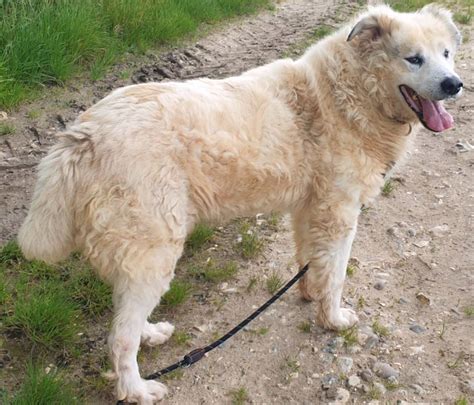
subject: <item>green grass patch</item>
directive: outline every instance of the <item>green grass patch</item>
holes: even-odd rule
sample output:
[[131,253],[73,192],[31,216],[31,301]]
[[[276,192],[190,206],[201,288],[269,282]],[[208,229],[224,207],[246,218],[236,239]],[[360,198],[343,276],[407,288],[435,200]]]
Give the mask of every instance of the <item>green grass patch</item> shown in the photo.
[[306,333],[310,333],[311,331],[311,323],[308,321],[302,321],[298,326],[298,328],[301,332]]
[[346,269],[346,273],[348,277],[352,277],[355,274],[356,270],[356,266],[349,264]]
[[6,243],[0,250],[0,264],[9,264],[16,263],[23,259],[23,256],[21,250],[16,241],[13,240]]
[[358,334],[357,327],[353,327],[339,332],[339,336],[343,338],[344,340],[344,345],[347,347],[353,346],[358,343]]
[[453,19],[457,22],[461,24],[467,25],[471,23],[473,14],[471,10],[469,9],[468,11],[460,12],[455,12],[453,15]]
[[171,282],[169,290],[165,293],[161,299],[161,305],[167,308],[174,308],[184,303],[189,297],[192,289],[191,284],[182,280],[176,279]]
[[244,387],[240,387],[239,389],[233,390],[229,392],[229,396],[231,397],[232,405],[242,405],[246,403],[249,399],[248,393],[246,389]]
[[466,316],[470,317],[474,317],[474,306],[469,306],[464,308],[464,312],[466,315]]
[[260,253],[263,247],[263,241],[260,239],[256,229],[251,229],[250,223],[246,221],[243,221],[240,226],[239,232],[241,237],[241,240],[238,245],[241,254],[243,258],[248,259],[255,257]]
[[395,188],[394,184],[391,180],[387,180],[381,190],[382,195],[386,197],[390,195]]
[[312,38],[319,40],[327,36],[333,32],[335,28],[328,26],[323,25],[317,28],[316,28],[312,34]]
[[198,224],[187,238],[186,245],[189,251],[194,252],[202,248],[205,244],[211,240],[214,234],[215,230],[211,227],[205,224]]
[[273,272],[268,278],[266,281],[266,288],[269,293],[273,295],[274,294],[283,286],[283,281],[282,279],[277,273]]
[[374,332],[376,334],[381,337],[385,337],[389,335],[390,334],[390,330],[385,326],[381,324],[378,320],[375,320],[372,324],[372,329]]
[[463,396],[459,397],[459,398],[455,400],[454,405],[469,405],[469,403],[466,397],[464,396]]
[[79,404],[79,399],[75,396],[71,385],[59,373],[52,371],[46,373],[43,368],[37,365],[28,364],[27,368],[25,380],[11,401],[11,405],[27,405],[72,404]]
[[14,125],[7,123],[0,123],[0,136],[3,136],[13,134],[15,131],[15,129]]
[[175,331],[173,335],[172,336],[172,341],[177,345],[181,346],[188,345],[189,341],[193,338],[188,333],[181,331]]
[[44,86],[60,84],[79,73],[90,72],[91,79],[98,79],[125,51],[143,52],[156,45],[174,43],[185,36],[196,32],[201,23],[212,24],[230,17],[252,13],[270,4],[269,0],[178,0],[104,0],[99,2],[92,0],[59,0],[55,1],[8,0],[0,2],[0,107],[9,109],[16,106],[23,101],[36,97]]
[[238,270],[238,266],[236,262],[228,262],[221,266],[218,266],[213,260],[209,260],[203,265],[192,265],[188,270],[191,275],[195,278],[214,283],[222,282],[228,280],[232,278],[237,274]]

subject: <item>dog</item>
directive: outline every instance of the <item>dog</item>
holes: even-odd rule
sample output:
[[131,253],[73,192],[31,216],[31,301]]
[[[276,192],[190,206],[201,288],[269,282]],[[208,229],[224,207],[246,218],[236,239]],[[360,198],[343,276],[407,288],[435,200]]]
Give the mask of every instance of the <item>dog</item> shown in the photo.
[[453,127],[453,119],[443,106],[442,100],[460,96],[463,84],[454,70],[454,55],[462,39],[448,11],[431,4],[414,13],[397,13],[387,6],[373,6],[347,26],[316,43],[298,60],[283,59],[224,80],[201,80],[133,85],[118,89],[86,111],[63,133],[39,166],[38,178],[29,212],[17,236],[25,257],[54,262],[64,259],[72,251],[81,251],[96,269],[99,276],[113,286],[114,319],[108,343],[118,399],[150,405],[163,398],[167,391],[163,383],[141,379],[136,358],[140,343],[155,345],[165,342],[174,331],[168,322],[149,323],[147,319],[168,288],[188,234],[199,221],[218,222],[273,210],[292,214],[297,261],[301,267],[309,262],[311,267],[299,285],[303,297],[316,303],[316,320],[324,327],[337,330],[353,326],[358,320],[354,310],[340,307],[344,280],[361,207],[375,199],[391,169],[403,156],[420,124],[437,133]]

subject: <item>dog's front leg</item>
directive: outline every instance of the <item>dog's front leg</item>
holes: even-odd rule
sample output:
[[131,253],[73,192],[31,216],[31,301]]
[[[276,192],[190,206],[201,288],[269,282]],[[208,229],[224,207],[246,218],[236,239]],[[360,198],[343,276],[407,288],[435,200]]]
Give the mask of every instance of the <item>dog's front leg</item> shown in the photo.
[[326,328],[339,330],[351,327],[359,320],[352,309],[341,308],[341,301],[344,281],[352,244],[356,232],[358,208],[344,210],[344,217],[334,217],[335,209],[311,209],[312,218],[308,218],[308,213],[304,212],[294,215],[294,227],[298,261],[301,267],[309,262],[311,267],[299,284],[302,296],[306,299],[317,303],[317,322]]

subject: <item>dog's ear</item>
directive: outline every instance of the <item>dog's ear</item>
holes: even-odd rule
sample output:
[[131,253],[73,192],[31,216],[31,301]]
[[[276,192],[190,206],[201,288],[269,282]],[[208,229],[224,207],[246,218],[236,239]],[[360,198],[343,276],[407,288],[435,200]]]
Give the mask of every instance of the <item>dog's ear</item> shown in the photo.
[[433,16],[445,24],[449,31],[450,31],[457,46],[461,45],[462,41],[462,36],[460,32],[456,26],[453,21],[451,12],[446,9],[439,6],[435,4],[430,4],[420,9],[419,13],[425,14],[429,14]]
[[389,34],[391,30],[392,19],[389,15],[383,14],[377,14],[373,13],[365,16],[360,19],[355,25],[352,29],[347,38],[347,41],[350,41],[354,38],[358,36],[363,36],[370,40],[375,40],[381,37],[386,34]]

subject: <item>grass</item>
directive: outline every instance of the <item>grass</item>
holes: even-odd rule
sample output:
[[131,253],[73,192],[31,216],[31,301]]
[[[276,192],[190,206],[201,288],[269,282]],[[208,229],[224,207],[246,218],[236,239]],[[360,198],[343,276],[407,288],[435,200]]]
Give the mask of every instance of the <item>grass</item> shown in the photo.
[[465,315],[469,317],[474,317],[474,306],[467,306],[469,307],[465,307],[464,310]]
[[390,330],[385,326],[381,324],[378,320],[375,320],[372,324],[372,329],[374,332],[376,334],[381,337],[385,337],[389,335],[390,334]]
[[0,136],[4,136],[12,134],[15,132],[15,128],[14,125],[7,123],[0,123]]
[[318,40],[323,38],[327,36],[333,32],[335,28],[328,26],[323,25],[315,29],[311,36],[313,38]]
[[358,343],[358,336],[357,327],[353,327],[339,332],[339,336],[343,338],[344,340],[344,345],[347,347],[353,346]]
[[193,253],[202,248],[205,244],[211,240],[214,234],[215,230],[211,227],[205,224],[197,224],[192,233],[188,237],[186,243],[187,249]]
[[33,404],[38,405],[61,404],[79,404],[79,399],[75,396],[71,386],[59,373],[50,371],[49,373],[46,373],[43,368],[36,365],[28,364],[25,379],[23,383],[10,403],[12,405],[29,405]]
[[182,346],[188,345],[189,341],[193,338],[188,333],[181,331],[175,331],[172,337],[173,342],[177,345]]
[[300,363],[297,360],[290,357],[286,357],[285,360],[284,366],[290,370],[290,372],[294,373],[299,371],[300,367]]
[[22,256],[21,250],[16,241],[13,240],[6,243],[0,250],[0,264],[9,264],[16,263],[23,259],[23,254]]
[[469,405],[469,403],[466,397],[462,396],[460,397],[459,398],[455,400],[454,405]]
[[245,291],[250,292],[257,286],[258,280],[258,278],[256,276],[252,276],[249,280],[248,284]]
[[274,294],[283,286],[283,281],[282,279],[277,273],[273,272],[266,281],[266,288],[269,293],[273,295]]
[[310,333],[311,331],[311,323],[308,321],[302,321],[298,326],[298,328],[301,332],[306,333]]
[[356,266],[352,265],[349,264],[346,269],[346,273],[348,277],[352,277],[355,274],[356,270]]
[[231,397],[231,401],[232,405],[242,405],[248,401],[249,400],[249,396],[247,391],[244,387],[240,387],[240,388],[233,390],[229,392],[229,396]]
[[78,74],[89,72],[92,79],[100,77],[113,62],[117,61],[126,51],[143,52],[156,45],[174,43],[185,36],[195,33],[202,23],[212,24],[234,16],[248,14],[270,4],[270,0],[206,0],[205,4],[200,0],[106,0],[98,2],[91,0],[60,0],[56,1],[7,0],[0,2],[0,86],[0,108],[11,109],[23,101],[36,97],[45,86],[61,84]]
[[168,308],[174,308],[182,304],[189,298],[191,291],[191,284],[185,281],[177,279],[175,279],[171,282],[169,290],[165,293],[161,299],[161,306]]
[[241,224],[239,232],[242,239],[239,244],[240,252],[243,258],[248,259],[255,257],[260,253],[263,247],[263,241],[259,237],[257,231],[251,229],[249,222],[245,221]]
[[388,196],[391,194],[395,187],[393,182],[391,180],[387,180],[382,188],[381,192],[383,196],[387,197]]
[[361,295],[358,299],[357,304],[357,308],[358,310],[362,310],[366,305],[367,303],[364,297],[362,296]]
[[208,260],[205,265],[192,265],[188,270],[191,275],[197,279],[201,279],[205,281],[215,283],[222,282],[228,280],[232,278],[237,274],[238,270],[238,266],[236,262],[228,262],[221,266],[216,265],[213,260]]

